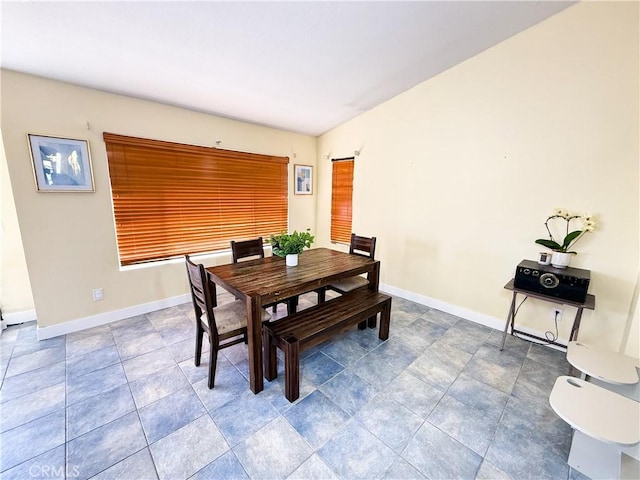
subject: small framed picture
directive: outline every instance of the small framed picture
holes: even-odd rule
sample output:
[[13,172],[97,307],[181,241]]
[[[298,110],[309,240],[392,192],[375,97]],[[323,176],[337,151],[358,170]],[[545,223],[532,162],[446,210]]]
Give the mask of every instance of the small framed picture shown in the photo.
[[28,139],[36,184],[37,190],[43,192],[94,192],[94,185],[88,141],[75,139],[36,135],[28,134]]
[[295,165],[295,174],[294,179],[295,183],[294,188],[294,193],[301,195],[312,195],[313,191],[313,167],[305,165]]

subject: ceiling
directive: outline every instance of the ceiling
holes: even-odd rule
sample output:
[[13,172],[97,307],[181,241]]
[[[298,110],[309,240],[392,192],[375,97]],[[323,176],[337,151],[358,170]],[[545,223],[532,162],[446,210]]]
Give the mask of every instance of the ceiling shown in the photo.
[[444,1],[382,2],[353,1],[247,2],[233,1],[93,2],[1,1],[1,67],[8,69],[262,125],[317,136],[566,8],[574,2],[540,1]]

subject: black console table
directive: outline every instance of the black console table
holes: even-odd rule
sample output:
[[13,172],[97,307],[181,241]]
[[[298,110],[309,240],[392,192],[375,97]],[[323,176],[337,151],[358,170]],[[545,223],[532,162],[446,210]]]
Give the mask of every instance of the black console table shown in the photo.
[[587,294],[585,301],[581,303],[539,293],[529,291],[514,287],[514,279],[512,279],[503,287],[513,292],[511,304],[504,331],[500,351],[504,349],[507,333],[511,325],[511,335],[517,334],[522,335],[542,341],[546,343],[566,348],[565,345],[521,331],[517,330],[514,325],[515,321],[516,298],[518,293],[525,295],[525,297],[529,297],[554,303],[572,306],[577,308],[577,310],[570,334],[569,341],[577,340],[583,309],[595,310],[595,296],[591,294]]

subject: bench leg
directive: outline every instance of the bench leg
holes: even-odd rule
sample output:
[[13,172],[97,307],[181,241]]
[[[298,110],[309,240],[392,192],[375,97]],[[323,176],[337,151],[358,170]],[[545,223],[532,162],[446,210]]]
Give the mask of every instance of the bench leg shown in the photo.
[[276,347],[271,336],[265,327],[263,329],[263,361],[264,375],[267,380],[271,381],[277,377],[277,356]]
[[299,342],[294,338],[288,338],[283,341],[285,362],[285,397],[291,402],[293,402],[299,398]]
[[391,309],[391,300],[385,303],[380,316],[380,320],[379,339],[383,340],[387,340],[389,336],[390,321]]
[[377,325],[377,317],[375,316],[373,316],[369,318],[367,324],[368,322],[368,327],[372,329],[375,329]]

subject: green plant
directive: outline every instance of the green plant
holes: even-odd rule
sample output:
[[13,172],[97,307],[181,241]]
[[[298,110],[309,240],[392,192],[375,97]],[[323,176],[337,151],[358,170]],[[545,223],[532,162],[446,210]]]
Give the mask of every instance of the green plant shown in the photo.
[[[595,227],[595,223],[591,215],[587,214],[582,215],[574,214],[569,214],[566,210],[558,208],[554,210],[554,213],[545,220],[545,227],[549,235],[549,239],[538,239],[534,242],[557,252],[576,254],[577,252],[568,250],[586,233],[594,231]],[[579,222],[579,228],[574,230],[570,231],[570,226],[573,222]],[[561,244],[557,241],[552,233],[552,227],[557,238],[564,236]],[[558,222],[565,222],[564,226],[558,227]]]
[[304,248],[309,248],[314,240],[314,236],[309,233],[310,228],[303,232],[294,231],[293,233],[289,234],[285,232],[275,235],[271,235],[269,240],[272,247],[272,250],[275,255],[283,257],[290,254],[300,254]]

